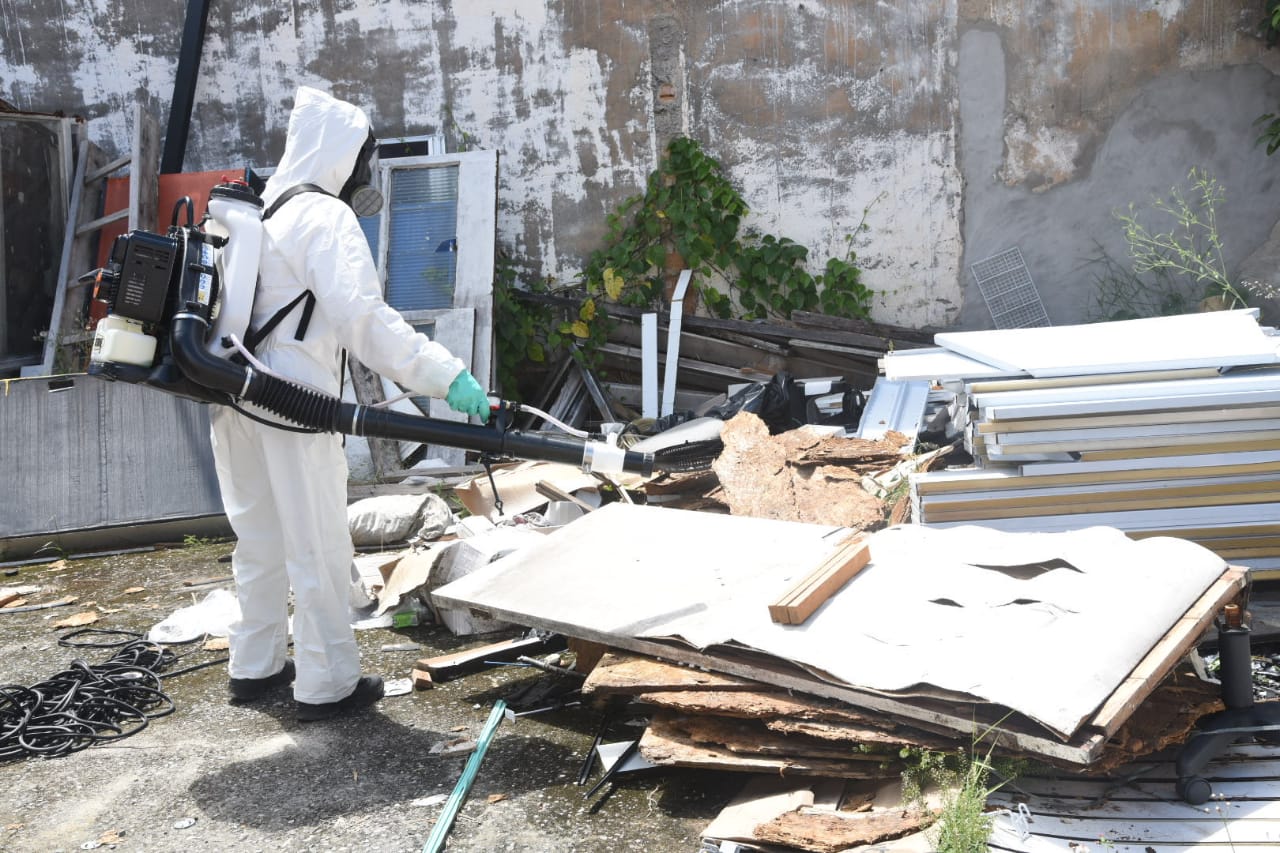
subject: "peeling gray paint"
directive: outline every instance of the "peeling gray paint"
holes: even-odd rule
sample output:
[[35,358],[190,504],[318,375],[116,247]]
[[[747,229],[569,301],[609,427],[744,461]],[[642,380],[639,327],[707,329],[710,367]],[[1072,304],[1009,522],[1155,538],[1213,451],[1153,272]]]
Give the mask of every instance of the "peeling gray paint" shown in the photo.
[[[870,229],[854,244],[881,321],[913,325],[990,325],[966,265],[1015,244],[1022,248],[1054,322],[1076,322],[1087,314],[1090,285],[1086,259],[1097,243],[1122,256],[1110,210],[1169,189],[1195,164],[1211,168],[1227,189],[1228,254],[1236,264],[1263,245],[1277,217],[1265,197],[1280,167],[1252,146],[1254,116],[1280,106],[1274,72],[1280,62],[1255,31],[1260,10],[1255,0],[1082,0],[1047,4],[1021,0],[710,0],[699,4],[667,0],[437,0],[245,0],[212,4],[186,162],[192,170],[271,164],[280,154],[293,91],[300,84],[324,87],[366,108],[383,135],[444,133],[458,145],[499,150],[501,246],[532,276],[571,281],[604,234],[604,217],[624,198],[639,191],[670,137],[687,132],[722,162],[753,208],[747,225],[806,244],[815,270],[830,255],[842,255],[864,212]],[[181,38],[183,5],[157,0],[0,0],[0,96],[21,109],[75,113],[90,117],[93,139],[113,154],[129,150],[131,103],[148,93],[167,111]]]

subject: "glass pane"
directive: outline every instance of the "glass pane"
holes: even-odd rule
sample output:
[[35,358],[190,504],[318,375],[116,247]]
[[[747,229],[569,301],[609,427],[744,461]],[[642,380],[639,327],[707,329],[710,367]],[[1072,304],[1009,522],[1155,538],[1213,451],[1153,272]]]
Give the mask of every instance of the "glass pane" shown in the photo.
[[452,307],[456,278],[456,230],[458,183],[458,166],[446,166],[393,168],[390,174],[389,224],[387,270],[387,302],[399,311],[439,309]]
[[378,247],[380,228],[381,212],[367,217],[358,217],[358,221],[363,232],[367,240],[376,265],[380,267],[382,263],[378,257]]

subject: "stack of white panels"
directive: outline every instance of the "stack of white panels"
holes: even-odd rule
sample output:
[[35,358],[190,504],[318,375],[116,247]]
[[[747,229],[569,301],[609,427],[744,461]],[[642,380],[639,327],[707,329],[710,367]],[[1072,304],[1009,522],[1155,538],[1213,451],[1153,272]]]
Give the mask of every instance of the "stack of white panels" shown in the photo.
[[[916,521],[933,526],[976,524],[1011,531],[1060,531],[1101,525],[1119,528],[1136,537],[1171,535],[1199,542],[1229,561],[1263,571],[1280,569],[1280,339],[1259,325],[1255,312],[1244,310],[1063,327],[938,334],[939,349],[886,354],[885,375],[897,379],[932,379],[957,395],[957,407],[967,413],[966,446],[975,458],[974,467],[913,475],[911,486]],[[956,373],[927,375],[941,366],[956,367]]]

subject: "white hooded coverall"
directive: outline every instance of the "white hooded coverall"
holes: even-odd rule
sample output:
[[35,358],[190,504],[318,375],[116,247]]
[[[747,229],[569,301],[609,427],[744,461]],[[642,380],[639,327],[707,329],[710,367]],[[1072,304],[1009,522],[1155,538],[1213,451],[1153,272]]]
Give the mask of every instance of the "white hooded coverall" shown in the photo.
[[[348,468],[340,436],[328,433],[297,433],[261,424],[226,406],[214,406],[211,413],[213,450],[224,507],[237,538],[232,564],[242,618],[231,627],[229,675],[233,678],[263,678],[280,672],[286,661],[289,589],[294,592],[295,699],[307,703],[329,703],[350,695],[361,673],[350,617],[351,566],[354,554],[346,513]],[[317,300],[303,340],[294,337],[303,310],[300,304],[257,347],[257,357],[276,373],[338,396],[341,390],[340,350],[345,349],[374,371],[426,396],[443,397],[465,364],[413,328],[384,302],[370,249],[353,211],[336,197],[308,191],[291,198],[264,225],[259,284],[251,320],[254,329],[308,288]],[[350,175],[371,127],[363,111],[317,90],[299,87],[288,127],[285,151],[263,194],[266,207],[293,185],[313,182],[336,196]]]

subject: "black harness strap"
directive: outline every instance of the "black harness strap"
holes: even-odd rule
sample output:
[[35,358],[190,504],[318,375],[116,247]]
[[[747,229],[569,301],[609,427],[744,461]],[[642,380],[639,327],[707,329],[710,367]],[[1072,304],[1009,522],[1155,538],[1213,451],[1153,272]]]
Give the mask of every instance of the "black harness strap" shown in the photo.
[[310,192],[316,192],[334,197],[333,194],[316,184],[310,183],[303,183],[288,188],[264,211],[263,220],[268,219],[290,200],[300,194]]
[[[300,342],[304,338],[316,304],[316,296],[308,289],[278,311],[258,330],[250,330],[246,336],[245,347],[255,353],[256,348],[297,305],[305,301],[301,317],[294,334],[294,339]],[[315,192],[334,197],[334,195],[318,185],[310,183],[303,183],[288,188],[267,208],[262,217],[264,221],[270,218],[286,203],[293,198],[304,193]]]

